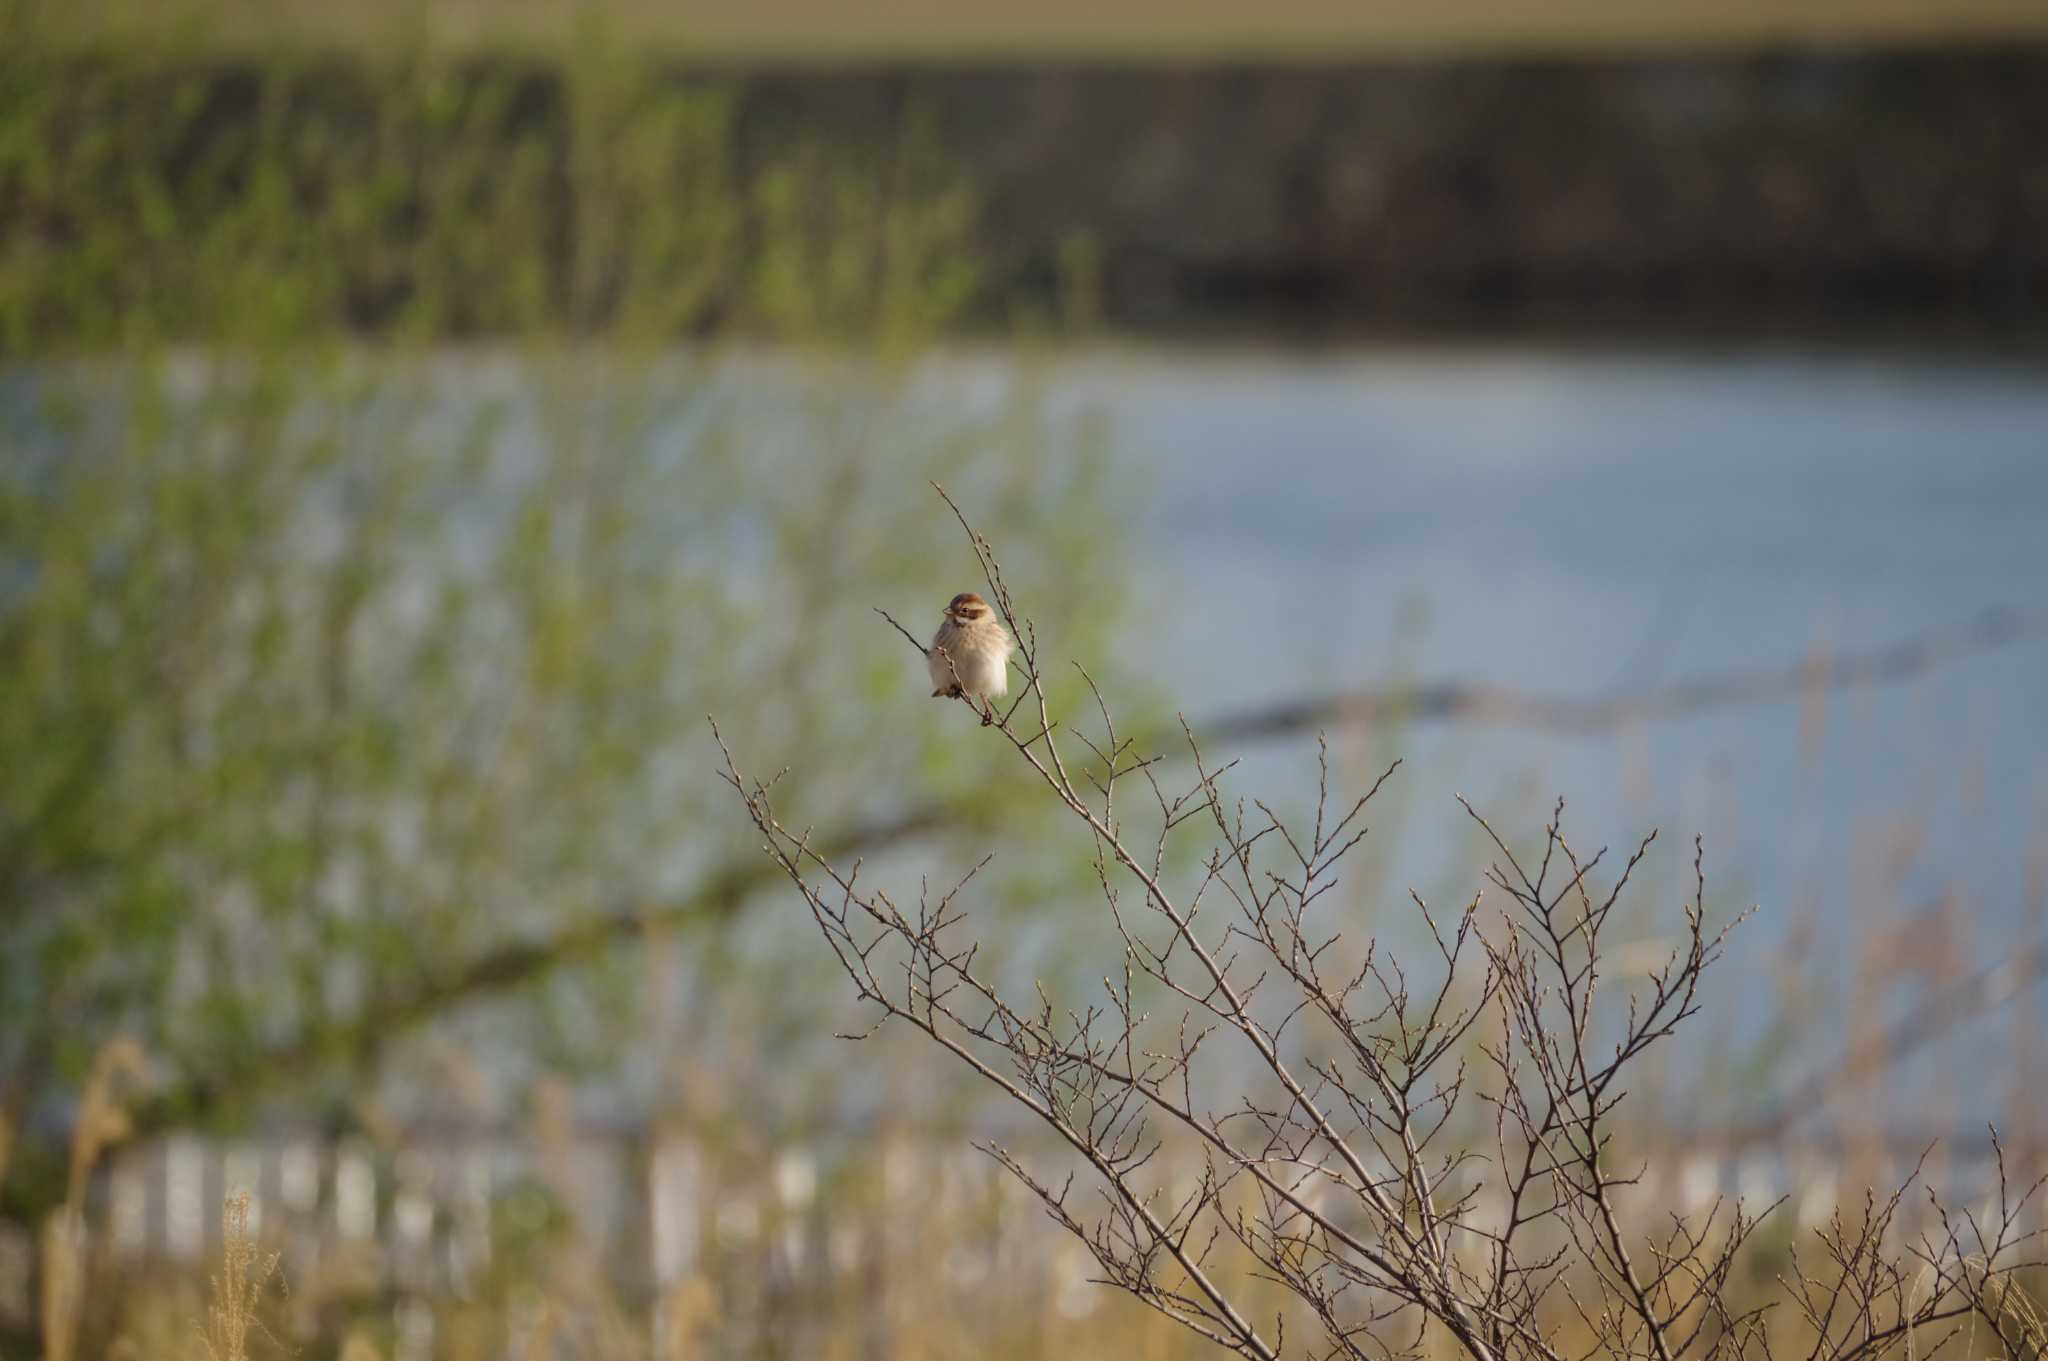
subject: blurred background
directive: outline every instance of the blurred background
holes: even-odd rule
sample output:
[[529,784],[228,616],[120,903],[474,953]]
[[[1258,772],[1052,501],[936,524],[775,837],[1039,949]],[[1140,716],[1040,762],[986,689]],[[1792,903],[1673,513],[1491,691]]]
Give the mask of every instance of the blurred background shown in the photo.
[[1527,844],[1561,795],[1577,842],[1626,845],[1661,827],[1629,940],[1653,954],[1691,888],[1691,837],[1705,837],[1710,914],[1759,908],[1635,1110],[1635,1137],[1689,1196],[1794,1194],[1807,1217],[1942,1140],[1941,1175],[1982,1179],[1987,1125],[2040,1158],[2048,891],[2048,13],[2038,0],[1506,4],[1501,0],[1165,5],[417,0],[0,4],[0,1356],[66,1361],[190,1352],[235,1192],[290,1290],[261,1289],[259,1353],[446,1358],[1199,1355],[1194,1340],[1096,1285],[1087,1259],[967,1144],[1016,1121],[909,1040],[834,1041],[865,1023],[793,893],[775,883],[717,769],[707,712],[756,774],[791,765],[784,812],[911,892],[998,852],[973,906],[1008,965],[1077,996],[1113,947],[1085,858],[1012,755],[924,693],[921,666],[872,608],[926,630],[977,569],[937,479],[992,540],[1056,670],[1078,660],[1160,745],[1184,712],[1246,793],[1293,811],[1313,800],[1318,729],[1348,790],[1402,757],[1345,900],[1366,933],[1408,940],[1407,891],[1464,902],[1488,857],[1455,792]]

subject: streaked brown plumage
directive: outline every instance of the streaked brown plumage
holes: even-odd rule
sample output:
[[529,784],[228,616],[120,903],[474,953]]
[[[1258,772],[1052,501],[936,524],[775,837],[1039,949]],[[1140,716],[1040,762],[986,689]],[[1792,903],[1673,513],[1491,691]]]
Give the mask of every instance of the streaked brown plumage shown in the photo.
[[994,610],[975,592],[962,592],[951,600],[927,654],[933,697],[956,697],[964,694],[976,700],[988,715],[988,702],[1007,692],[1007,661],[1013,642]]

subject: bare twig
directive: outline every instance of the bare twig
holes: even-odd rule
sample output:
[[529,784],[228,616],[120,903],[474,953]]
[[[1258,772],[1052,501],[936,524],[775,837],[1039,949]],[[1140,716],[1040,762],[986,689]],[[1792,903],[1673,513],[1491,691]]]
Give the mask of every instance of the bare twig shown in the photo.
[[[1763,1306],[1736,1298],[1737,1261],[1772,1207],[1720,1204],[1646,1231],[1626,1199],[1644,1172],[1618,1155],[1629,1076],[1701,1010],[1703,982],[1741,918],[1710,924],[1700,843],[1679,945],[1632,987],[1605,979],[1606,932],[1656,836],[1644,836],[1617,867],[1566,839],[1560,802],[1531,848],[1519,852],[1470,804],[1465,809],[1495,853],[1487,880],[1500,905],[1483,914],[1480,893],[1452,915],[1410,895],[1428,943],[1418,970],[1360,932],[1338,896],[1344,860],[1368,833],[1364,818],[1392,768],[1355,800],[1332,798],[1328,752],[1319,739],[1315,809],[1299,823],[1223,791],[1224,775],[1183,721],[1184,784],[1168,786],[1160,758],[1119,730],[1107,699],[1084,668],[1099,737],[1054,722],[1035,629],[1007,588],[995,552],[947,496],[973,547],[995,605],[1017,640],[1022,688],[992,727],[1069,816],[1121,949],[1092,1000],[1058,1003],[1044,986],[1018,997],[985,967],[961,907],[980,864],[940,894],[924,883],[903,903],[777,817],[771,784],[747,779],[721,735],[722,773],[859,997],[887,1023],[908,1024],[1048,1128],[1093,1181],[1092,1197],[1004,1146],[983,1145],[1095,1259],[1103,1280],[1204,1338],[1247,1358],[1278,1357],[1285,1326],[1255,1327],[1254,1290],[1277,1287],[1322,1337],[1326,1356],[1420,1361],[1435,1327],[1470,1361],[1771,1361],[1776,1343]],[[1784,1294],[1805,1324],[1807,1361],[1858,1361],[1939,1346],[1959,1319],[1982,1318],[2014,1354],[2038,1355],[2041,1331],[2011,1286],[2032,1236],[2019,1228],[2034,1193],[2004,1194],[1993,1214],[1955,1214],[1935,1198],[1919,1239],[1901,1244],[1905,1187],[1817,1235],[1824,1268],[1793,1267]],[[1190,873],[1169,872],[1169,846],[1204,837]],[[1682,702],[1702,705],[1732,686],[1726,679]],[[1921,664],[1899,653],[1877,670]]]

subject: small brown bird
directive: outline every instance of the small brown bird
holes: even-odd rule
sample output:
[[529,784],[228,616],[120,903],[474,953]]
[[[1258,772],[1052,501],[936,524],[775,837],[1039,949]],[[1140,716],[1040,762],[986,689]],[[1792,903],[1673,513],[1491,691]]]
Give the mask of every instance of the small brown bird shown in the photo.
[[1010,636],[988,603],[975,592],[957,594],[946,607],[944,621],[935,634],[927,654],[933,697],[957,697],[964,694],[976,701],[982,709],[984,724],[993,721],[990,701],[1007,693],[1007,660],[1013,645]]

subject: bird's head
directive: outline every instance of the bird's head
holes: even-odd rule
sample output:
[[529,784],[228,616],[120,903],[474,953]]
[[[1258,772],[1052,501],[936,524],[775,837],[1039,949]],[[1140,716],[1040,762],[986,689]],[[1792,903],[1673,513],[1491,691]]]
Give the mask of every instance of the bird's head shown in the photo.
[[994,612],[987,602],[975,592],[964,592],[953,597],[944,612],[947,618],[964,625],[977,624],[991,619]]

